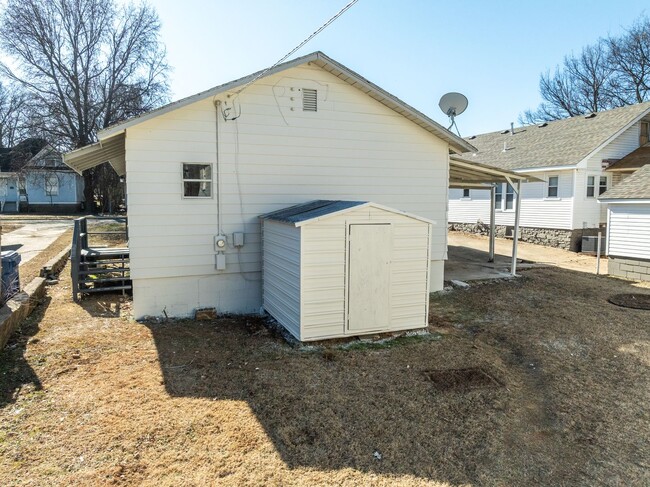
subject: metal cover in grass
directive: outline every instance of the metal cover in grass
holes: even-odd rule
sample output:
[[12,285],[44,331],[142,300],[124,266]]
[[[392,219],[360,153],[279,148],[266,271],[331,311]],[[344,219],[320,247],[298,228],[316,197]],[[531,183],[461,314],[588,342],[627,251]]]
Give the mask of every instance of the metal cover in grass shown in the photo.
[[618,306],[637,309],[650,310],[650,294],[641,294],[632,293],[628,294],[618,294],[611,296],[608,300],[609,302]]
[[476,367],[470,368],[430,370],[423,373],[426,378],[431,381],[436,389],[440,391],[465,390],[488,387],[498,387],[503,385],[502,382],[495,378],[483,369]]

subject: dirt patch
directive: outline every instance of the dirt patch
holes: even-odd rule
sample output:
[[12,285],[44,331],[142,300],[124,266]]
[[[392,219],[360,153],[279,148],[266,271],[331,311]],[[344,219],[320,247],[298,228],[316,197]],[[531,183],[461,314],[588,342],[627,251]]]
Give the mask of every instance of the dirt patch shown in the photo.
[[629,293],[627,294],[619,294],[612,296],[608,299],[609,302],[618,306],[629,308],[646,310],[650,310],[650,294],[633,294]]
[[19,229],[23,227],[25,225],[17,224],[11,224],[3,223],[0,228],[3,235],[4,234],[9,233]]
[[453,369],[432,370],[423,372],[424,376],[433,383],[435,389],[442,392],[451,391],[466,391],[478,388],[487,387],[498,387],[503,385],[500,381],[493,377],[493,375],[482,369],[477,367]]
[[[140,324],[130,319],[130,302],[118,296],[91,296],[77,304],[72,301],[67,267],[59,285],[48,287],[49,296],[0,355],[0,485],[226,485],[382,485],[386,486],[513,485],[650,485],[647,405],[650,401],[650,337],[646,311],[616,307],[606,301],[608,296],[636,291],[628,282],[552,268],[526,271],[522,278],[453,291],[431,299],[433,339],[392,340],[391,346],[334,347],[316,350],[292,348],[252,317],[230,317],[209,321],[174,321]],[[438,391],[425,374],[434,371],[478,368],[486,371],[505,386]]]

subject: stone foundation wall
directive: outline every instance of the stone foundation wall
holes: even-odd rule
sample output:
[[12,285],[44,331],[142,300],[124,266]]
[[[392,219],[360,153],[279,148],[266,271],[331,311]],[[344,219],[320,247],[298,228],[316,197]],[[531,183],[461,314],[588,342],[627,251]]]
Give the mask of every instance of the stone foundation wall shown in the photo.
[[650,260],[645,260],[617,257],[609,256],[608,263],[608,273],[613,276],[640,281],[650,281]]
[[[573,251],[580,251],[582,236],[595,236],[598,232],[597,228],[573,230],[555,229],[528,227],[520,227],[520,241],[526,242]],[[448,223],[448,229],[452,231],[462,231],[486,236],[489,235],[489,224],[478,222],[473,224],[469,223]],[[513,230],[513,226],[496,225],[495,229],[497,238],[512,238]]]

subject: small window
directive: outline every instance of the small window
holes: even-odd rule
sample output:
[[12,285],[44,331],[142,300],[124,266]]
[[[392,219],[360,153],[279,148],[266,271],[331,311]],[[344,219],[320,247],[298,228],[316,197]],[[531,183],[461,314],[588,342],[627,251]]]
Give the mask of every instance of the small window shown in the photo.
[[505,209],[508,210],[512,210],[514,207],[515,194],[514,189],[510,184],[507,184],[506,191]]
[[594,197],[595,195],[595,176],[588,176],[587,181],[587,197]]
[[317,112],[317,90],[313,89],[308,89],[304,88],[302,89],[303,97],[303,111],[310,111]]
[[642,146],[648,143],[650,139],[650,123],[648,122],[641,122],[640,127],[639,145]]
[[558,197],[558,193],[559,177],[557,176],[549,176],[548,178],[547,193],[547,197],[552,198],[556,198]]
[[502,209],[503,184],[497,184],[495,187],[495,209],[500,210]]
[[53,174],[48,174],[45,179],[45,194],[48,196],[57,196],[59,193],[59,181],[57,175]]
[[468,188],[464,189],[463,190],[463,198],[470,198],[470,189],[466,189]]
[[606,176],[602,176],[600,177],[599,190],[599,195],[601,195],[607,191],[608,185],[607,177]]
[[212,196],[212,164],[193,164],[183,163],[183,196],[189,198],[208,198]]

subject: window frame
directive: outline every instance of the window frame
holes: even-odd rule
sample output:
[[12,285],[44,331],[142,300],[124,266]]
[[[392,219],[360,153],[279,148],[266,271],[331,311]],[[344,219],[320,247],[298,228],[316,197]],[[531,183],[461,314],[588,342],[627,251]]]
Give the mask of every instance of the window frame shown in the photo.
[[[199,162],[182,162],[180,167],[181,169],[181,195],[182,199],[194,200],[199,199],[214,199],[214,167],[213,163]],[[185,194],[185,182],[197,182],[201,183],[208,182],[210,189],[210,196],[189,196]],[[185,178],[185,166],[210,166],[210,179],[203,179]]]
[[[545,199],[555,200],[560,199],[559,192],[559,182],[560,176],[557,174],[549,174],[546,179],[546,191]],[[556,183],[554,186],[551,186],[551,179],[555,177]],[[550,192],[551,188],[555,188],[555,195],[551,195]]]
[[[609,178],[607,175],[603,175],[601,174],[599,178],[598,193],[598,197],[605,193],[609,188]],[[604,190],[603,188],[603,180],[605,183]]]
[[[471,200],[471,192],[470,188],[462,188],[462,194],[461,199],[466,200]],[[467,195],[464,193],[467,192]]]
[[[503,200],[503,212],[514,212],[516,209],[517,199],[518,201],[517,195],[513,186],[508,183],[502,183],[506,185],[504,193],[505,197]],[[508,209],[508,196],[512,194],[512,207]],[[512,190],[510,193],[507,188],[511,188]]]
[[[650,122],[646,121],[642,121],[640,122],[639,131],[639,146],[642,146],[649,143],[650,141]],[[645,136],[645,140],[644,142],[644,138]]]
[[[55,174],[50,173],[45,175],[44,187],[45,195],[49,197],[54,196],[59,196],[60,182],[58,176]],[[53,180],[56,184],[51,184]]]
[[[585,197],[589,199],[597,198],[609,189],[610,185],[610,180],[608,175],[602,174],[592,173],[587,175]],[[593,179],[593,184],[590,184],[590,179]],[[604,189],[602,184],[604,180],[605,184]],[[593,194],[589,194],[590,188]]]
[[504,202],[503,193],[503,184],[505,183],[499,183],[495,185],[495,211],[503,211],[503,200]]

